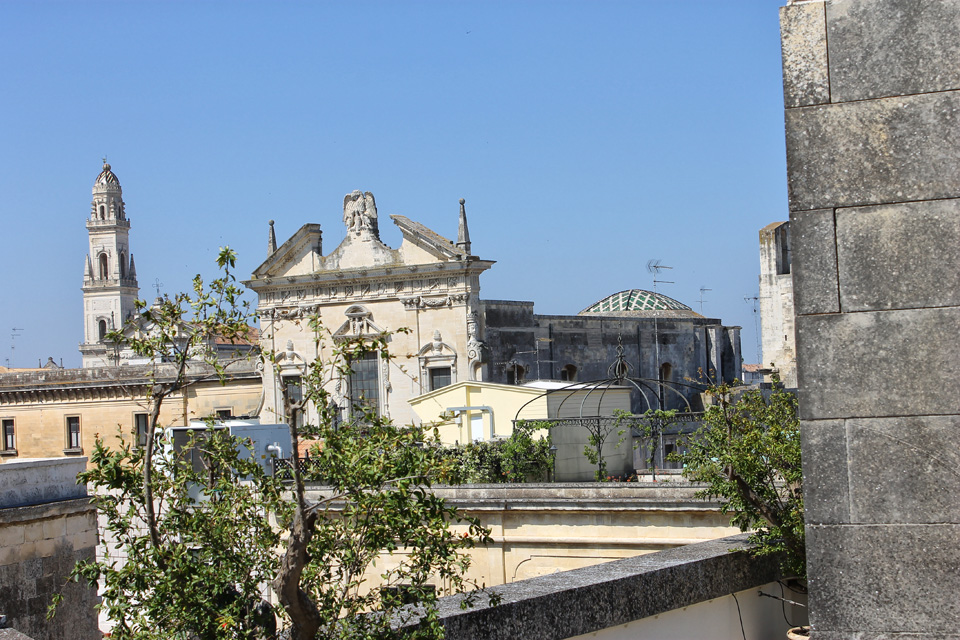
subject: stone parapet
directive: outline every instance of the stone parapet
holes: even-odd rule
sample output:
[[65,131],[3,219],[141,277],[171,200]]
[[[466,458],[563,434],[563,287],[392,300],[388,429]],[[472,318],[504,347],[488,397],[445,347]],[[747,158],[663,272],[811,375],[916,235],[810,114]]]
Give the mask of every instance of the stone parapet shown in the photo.
[[[465,596],[452,596],[439,599],[440,617],[448,640],[480,638],[491,640],[522,638],[526,640],[553,640],[591,634],[765,585],[779,578],[776,557],[753,558],[745,551],[747,535],[739,535],[516,582],[491,589],[502,601],[496,606],[486,605],[484,596],[473,608],[460,608]],[[710,624],[717,629],[724,623],[717,620]],[[715,637],[729,637],[725,632]]]

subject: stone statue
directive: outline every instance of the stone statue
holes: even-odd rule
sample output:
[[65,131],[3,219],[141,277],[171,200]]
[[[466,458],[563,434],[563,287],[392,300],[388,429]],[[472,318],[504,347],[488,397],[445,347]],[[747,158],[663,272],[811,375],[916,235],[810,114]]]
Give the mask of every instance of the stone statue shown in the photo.
[[344,197],[344,205],[343,220],[348,232],[358,236],[371,235],[379,241],[379,236],[376,205],[373,194],[369,192],[363,193],[358,189]]

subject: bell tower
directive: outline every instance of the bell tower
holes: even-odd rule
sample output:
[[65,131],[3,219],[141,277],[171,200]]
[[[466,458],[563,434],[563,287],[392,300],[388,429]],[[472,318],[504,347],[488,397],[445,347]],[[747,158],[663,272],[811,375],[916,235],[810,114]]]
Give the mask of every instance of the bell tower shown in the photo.
[[103,167],[94,184],[91,212],[86,224],[89,242],[89,252],[86,258],[83,282],[84,304],[84,337],[80,347],[84,367],[116,365],[114,350],[104,340],[106,333],[122,327],[126,320],[136,312],[135,303],[139,291],[134,262],[129,246],[130,223],[126,216],[121,187],[118,179],[104,159]]

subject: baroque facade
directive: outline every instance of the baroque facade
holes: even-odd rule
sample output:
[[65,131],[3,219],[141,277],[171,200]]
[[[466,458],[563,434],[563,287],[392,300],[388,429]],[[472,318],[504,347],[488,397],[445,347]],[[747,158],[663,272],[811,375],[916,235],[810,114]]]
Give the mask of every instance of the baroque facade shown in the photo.
[[[271,220],[267,259],[245,284],[259,295],[261,348],[279,355],[277,371],[269,367],[264,371],[265,421],[281,421],[279,384],[298,384],[306,363],[328,355],[333,342],[344,339],[369,337],[407,327],[410,333],[393,333],[388,344],[393,360],[386,361],[371,353],[369,358],[352,364],[354,375],[335,382],[334,400],[348,416],[353,402],[362,397],[400,425],[417,419],[407,401],[413,397],[459,380],[481,380],[484,376],[480,327],[479,275],[494,263],[472,255],[464,203],[461,199],[458,238],[456,243],[399,214],[390,217],[404,235],[401,246],[394,250],[380,241],[376,203],[372,194],[356,191],[346,196],[342,213],[347,235],[337,248],[324,256],[319,224],[305,224],[278,249]],[[318,316],[330,335],[319,344],[307,318]]]
[[[480,275],[495,263],[472,254],[464,200],[460,201],[457,240],[451,240],[402,215],[389,216],[404,236],[400,248],[387,247],[380,239],[377,207],[372,193],[353,192],[344,198],[343,217],[347,237],[333,250],[325,255],[320,224],[306,224],[278,248],[271,220],[267,258],[244,283],[259,296],[261,348],[276,355],[278,367],[264,372],[265,421],[281,421],[281,385],[299,385],[307,363],[329,355],[332,343],[407,327],[410,333],[393,333],[389,345],[392,361],[374,357],[353,364],[354,374],[334,381],[334,401],[347,417],[355,401],[362,397],[399,425],[419,420],[408,404],[410,399],[460,381],[484,381],[517,384],[537,378],[584,381],[608,378],[610,365],[622,354],[629,377],[667,380],[667,385],[647,384],[637,395],[634,408],[682,407],[699,402],[699,390],[681,381],[709,378],[730,381],[740,376],[740,327],[724,327],[718,319],[706,319],[675,300],[643,290],[620,292],[572,316],[540,316],[533,313],[533,303],[480,299]],[[317,336],[308,320],[318,316],[328,336]]]

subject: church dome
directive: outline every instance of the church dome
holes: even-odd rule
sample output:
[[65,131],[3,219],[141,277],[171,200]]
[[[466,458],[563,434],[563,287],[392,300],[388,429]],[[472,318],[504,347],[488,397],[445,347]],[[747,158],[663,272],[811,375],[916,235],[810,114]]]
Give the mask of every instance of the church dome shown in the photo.
[[104,162],[103,169],[95,181],[95,186],[110,186],[119,188],[120,186],[117,176],[112,172],[110,164]]
[[587,307],[579,314],[615,314],[633,312],[666,311],[692,312],[691,308],[665,295],[641,289],[630,289],[613,294]]

